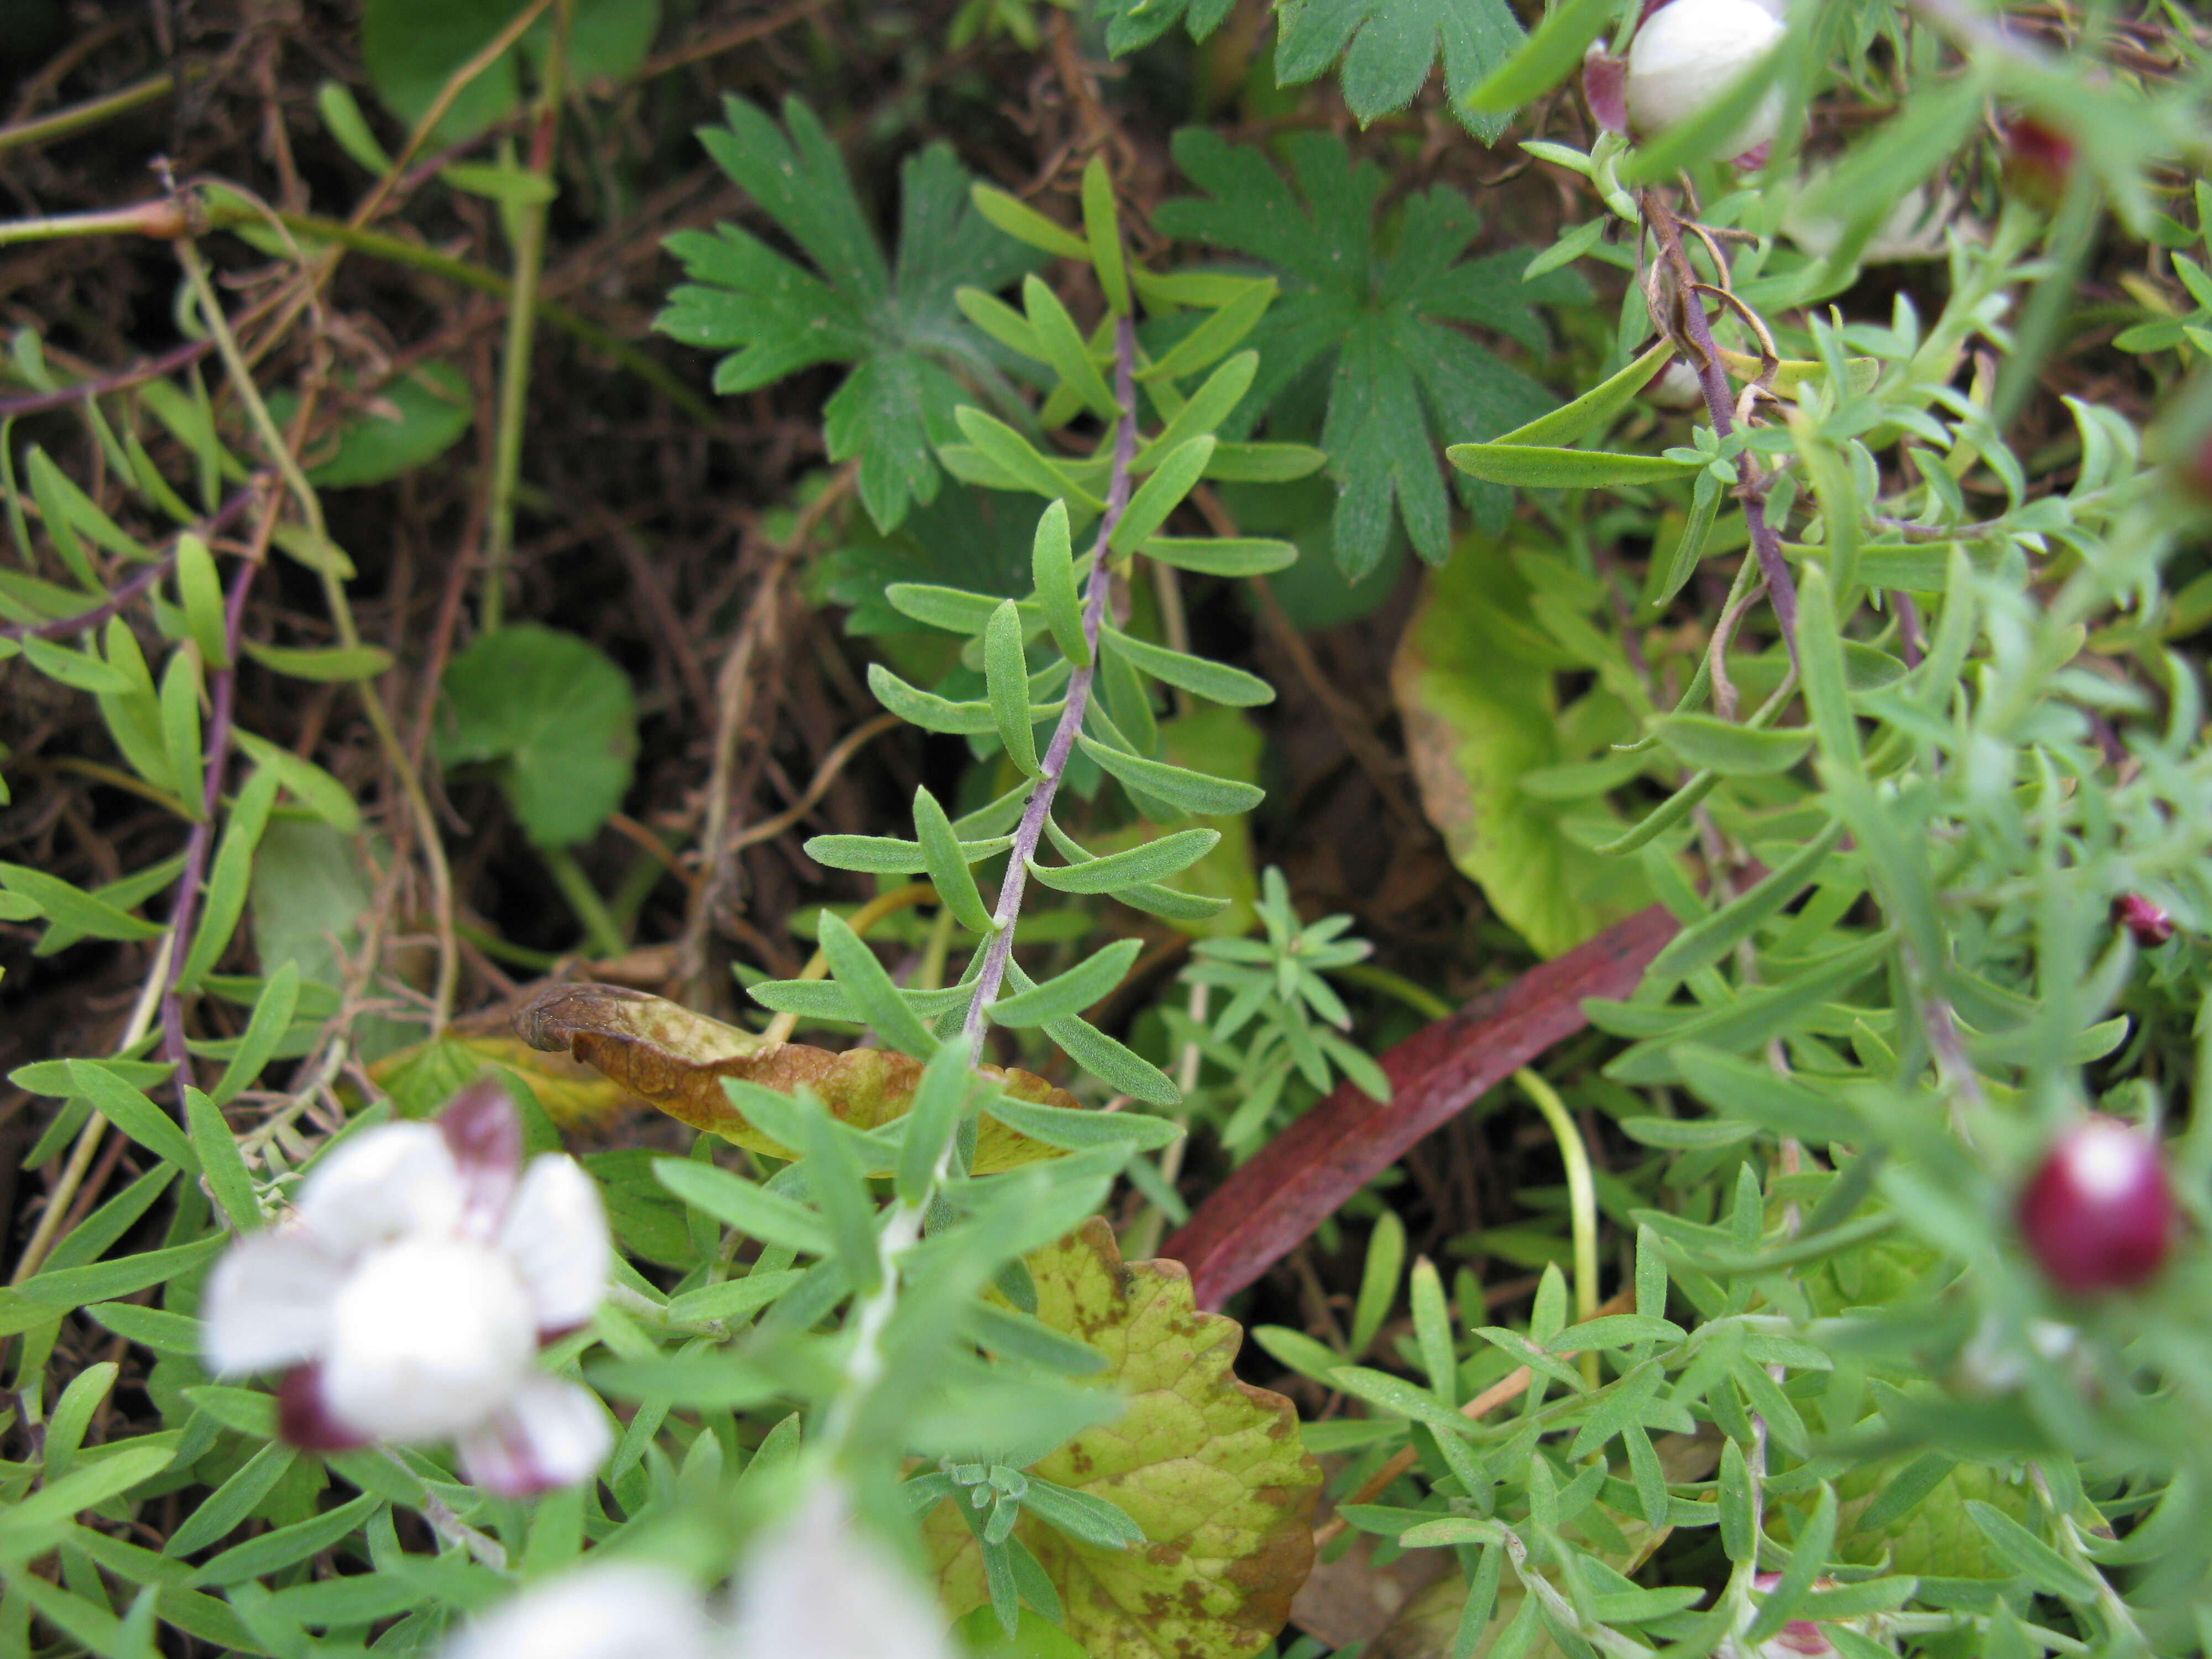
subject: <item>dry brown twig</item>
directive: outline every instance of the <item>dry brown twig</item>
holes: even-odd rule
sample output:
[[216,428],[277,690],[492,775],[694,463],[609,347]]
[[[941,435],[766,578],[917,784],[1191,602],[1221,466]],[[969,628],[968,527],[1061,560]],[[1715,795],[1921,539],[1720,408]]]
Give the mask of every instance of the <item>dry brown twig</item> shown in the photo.
[[784,584],[791,568],[825,518],[854,487],[858,464],[848,462],[799,515],[789,535],[774,549],[720,667],[715,690],[715,726],[700,849],[703,876],[690,899],[678,955],[678,977],[690,1000],[707,996],[707,939],[718,915],[732,903],[738,882],[736,848],[730,844],[730,818],[739,740],[745,728],[759,672],[755,666],[771,657],[781,641]]

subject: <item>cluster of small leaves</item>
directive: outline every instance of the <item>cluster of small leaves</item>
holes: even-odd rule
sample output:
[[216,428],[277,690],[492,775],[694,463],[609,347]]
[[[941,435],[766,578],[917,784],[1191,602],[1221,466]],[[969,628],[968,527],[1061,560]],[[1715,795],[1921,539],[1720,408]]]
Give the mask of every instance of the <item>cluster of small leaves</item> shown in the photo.
[[[2198,222],[2194,232],[2161,214],[2152,232],[2158,244],[2170,250],[2172,270],[2189,302],[2185,311],[2177,307],[2164,292],[2145,283],[2136,289],[2138,297],[2154,305],[2158,316],[2122,331],[2113,341],[2119,349],[2144,354],[2168,350],[2179,350],[2185,360],[2202,362],[2212,358],[2212,181],[2197,180],[2193,198]],[[2193,246],[2203,249],[2203,262],[2184,250]]]
[[[950,987],[895,988],[842,923],[824,926],[830,979],[754,985],[752,997],[780,1012],[863,1023],[890,1045],[921,1057],[944,1035],[994,1025],[1039,1030],[1115,1091],[1161,1106],[1178,1098],[1165,1073],[1081,1018],[1121,981],[1141,947],[1124,939],[1038,984],[1012,956],[1012,936],[1025,884],[1117,901],[1179,921],[1202,920],[1225,905],[1164,884],[1215,847],[1218,830],[1183,828],[1101,857],[1084,847],[1053,810],[1064,776],[1089,791],[1108,777],[1150,823],[1246,812],[1261,798],[1257,787],[1169,763],[1162,754],[1156,686],[1237,708],[1269,702],[1272,690],[1255,676],[1140,635],[1111,611],[1111,586],[1139,557],[1205,575],[1235,575],[1279,568],[1295,556],[1283,543],[1170,535],[1168,521],[1201,480],[1296,477],[1320,458],[1297,446],[1224,442],[1216,432],[1251,386],[1258,358],[1235,348],[1264,316],[1275,287],[1264,278],[1161,276],[1127,259],[1103,167],[1086,173],[1080,236],[998,191],[977,186],[973,204],[985,234],[1091,264],[1108,306],[1087,332],[1042,279],[1025,277],[1018,310],[978,284],[946,289],[941,296],[974,326],[969,362],[1003,352],[1045,389],[1040,410],[1017,403],[1000,415],[954,400],[937,459],[966,483],[1046,498],[1031,543],[1030,592],[1018,599],[924,583],[892,583],[882,597],[902,617],[962,638],[958,665],[934,688],[917,687],[880,663],[870,665],[870,685],[886,708],[926,730],[965,737],[1012,775],[999,798],[956,819],[926,787],[915,796],[915,838],[821,836],[806,845],[819,863],[881,877],[926,874],[953,921],[981,940],[958,981]],[[731,129],[707,136],[719,159],[741,180],[778,175],[782,140],[757,112],[732,102]],[[749,339],[742,293],[682,289],[667,324],[691,339]],[[1087,420],[1097,424],[1090,456],[1047,453],[1028,433]],[[989,904],[974,872],[1004,854],[1013,864]],[[796,366],[781,356],[743,370],[747,386]],[[1022,260],[965,264],[995,286]],[[805,149],[819,131],[796,104],[787,116]],[[1139,343],[1138,307],[1150,317],[1158,352]],[[757,248],[726,228],[714,247]],[[809,210],[850,196],[816,189]],[[1078,556],[1075,537],[1096,526],[1092,546]],[[811,225],[792,222],[795,238],[821,240]],[[759,338],[787,339],[790,318]],[[1145,425],[1139,389],[1158,422]]]
[[[1949,301],[1931,322],[1901,296],[1887,320],[1773,328],[1778,364],[1731,310],[1713,318],[1723,373],[1773,392],[1729,434],[1599,447],[1678,343],[1628,361],[1648,326],[1632,292],[1611,379],[1516,432],[1450,452],[1486,481],[1576,491],[1431,588],[1516,648],[1455,664],[1443,632],[1414,628],[1418,671],[1400,682],[1415,742],[1531,817],[1567,849],[1547,861],[1501,855],[1494,819],[1461,851],[1504,915],[1547,919],[1527,889],[1577,866],[1633,870],[1681,924],[1632,999],[1587,1010],[1625,1048],[1565,1092],[1653,1152],[1605,1205],[1637,1230],[1632,1313],[1566,1324],[1566,1282],[1550,1268],[1525,1331],[1491,1328],[1417,1266],[1402,1374],[1360,1369],[1297,1332],[1262,1334],[1278,1358],[1368,1401],[1393,1433],[1346,1425],[1350,1492],[1403,1435],[1420,1474],[1346,1518],[1403,1547],[1453,1547],[1462,1572],[1401,1617],[1443,1650],[1749,1651],[1789,1630],[1793,1650],[2193,1650],[2211,1555],[2201,1543],[2207,1261],[2191,1244],[2141,1294],[2085,1303],[2055,1290],[2019,1247],[2010,1212],[2026,1172],[2057,1133],[2090,1107],[2158,1128],[2173,1075],[2202,1077],[2201,982],[2212,795],[2197,669],[2168,645],[2202,619],[2161,583],[2162,567],[2203,520],[2149,465],[2136,427],[2109,407],[2069,398],[2074,429],[2057,461],[2015,454],[1996,407],[2013,376],[1969,347],[2045,348],[2003,325],[2015,290],[2051,280],[2031,252],[2050,227],[2017,202],[1984,234],[1949,240]],[[1722,278],[1766,316],[1847,282],[1866,239],[1960,143],[1956,87],[1929,82],[1889,131],[1850,152],[1816,189],[1854,229],[1843,252],[1790,253],[1781,240],[1791,192],[1708,192],[1701,222],[1743,234]],[[1621,628],[1626,602],[1586,556],[1606,512],[1652,546],[1638,617],[1663,624],[1715,557],[1741,562],[1698,638]],[[1462,690],[1547,707],[1564,672],[1593,677],[1551,751],[1486,744]],[[2124,214],[2136,202],[2166,111],[2155,98],[2127,106],[2096,174]],[[1758,498],[1796,605],[1769,627],[1738,501]],[[2136,892],[2176,917],[2183,936],[2146,963],[2112,906]],[[2198,1116],[2167,1147],[2185,1200],[2200,1217],[2211,1140]],[[1458,1408],[1515,1364],[1528,1368],[1520,1405],[1471,1426]],[[1710,1559],[1681,1528],[1714,1527],[1728,1582],[1709,1601]],[[1612,206],[1613,149],[1577,166]]]
[[1366,940],[1345,937],[1353,918],[1341,913],[1302,925],[1280,871],[1271,866],[1263,874],[1259,914],[1265,938],[1202,938],[1192,948],[1198,960],[1182,977],[1226,999],[1208,1024],[1173,1008],[1164,1009],[1171,1034],[1226,1069],[1229,1080],[1209,1091],[1222,1101],[1221,1142],[1232,1152],[1249,1149],[1273,1127],[1294,1075],[1316,1096],[1327,1093],[1339,1072],[1379,1103],[1390,1099],[1389,1081],[1370,1055],[1343,1035],[1352,1028],[1352,1014],[1327,978],[1328,971],[1364,960],[1372,950]]

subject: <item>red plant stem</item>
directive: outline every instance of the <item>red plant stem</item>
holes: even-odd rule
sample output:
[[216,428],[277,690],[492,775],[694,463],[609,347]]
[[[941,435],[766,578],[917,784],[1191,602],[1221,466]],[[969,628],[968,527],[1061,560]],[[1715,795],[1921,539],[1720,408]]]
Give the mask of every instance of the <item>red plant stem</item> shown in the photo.
[[1092,663],[1073,670],[1060,720],[1041,763],[1041,776],[1025,804],[993,917],[995,931],[988,943],[963,1030],[973,1059],[980,1059],[988,1008],[999,994],[1011,957],[1016,923],[1025,889],[1030,861],[1039,848],[1058,787],[1084,719],[1095,674],[1102,625],[1111,585],[1109,539],[1129,503],[1133,488],[1132,466],[1136,449],[1137,404],[1134,380],[1135,337],[1132,320],[1126,315],[1116,321],[1115,395],[1119,410],[1109,493],[1095,543],[1081,619]]
[[195,362],[212,350],[211,341],[193,341],[126,369],[56,389],[0,399],[0,421],[66,407],[91,397],[106,395],[168,374]]
[[179,1110],[191,1075],[178,986],[187,956],[200,887],[205,872],[232,740],[235,677],[246,600],[258,566],[253,560],[240,560],[229,585],[225,608],[225,653],[229,664],[212,673],[210,688],[210,712],[204,744],[202,814],[191,826],[171,921],[172,946],[161,1007],[164,1056],[174,1064]]
[[1212,1310],[1295,1248],[1361,1187],[1491,1088],[1586,1025],[1585,998],[1626,998],[1679,924],[1665,908],[1654,905],[1425,1028],[1378,1057],[1394,1088],[1390,1102],[1378,1104],[1347,1081],[1339,1086],[1229,1177],[1162,1246],[1162,1254],[1188,1265],[1198,1308]]
[[[176,556],[173,540],[168,552],[118,586],[106,601],[83,612],[45,623],[21,623],[0,627],[0,638],[60,640],[75,636],[104,623],[160,582],[173,568]],[[257,486],[252,485],[235,493],[191,532],[205,539],[221,532],[256,497]]]
[[[1692,286],[1698,280],[1682,246],[1673,216],[1651,191],[1644,191],[1638,204],[1680,283],[1681,325],[1695,351],[1693,364],[1716,435],[1726,439],[1735,428],[1730,384],[1699,298]],[[1747,451],[1735,459],[1742,483],[1737,492],[1742,503],[1747,529],[1793,665],[1796,663],[1796,599],[1794,580],[1781,550],[1778,535],[1764,516],[1767,481]]]

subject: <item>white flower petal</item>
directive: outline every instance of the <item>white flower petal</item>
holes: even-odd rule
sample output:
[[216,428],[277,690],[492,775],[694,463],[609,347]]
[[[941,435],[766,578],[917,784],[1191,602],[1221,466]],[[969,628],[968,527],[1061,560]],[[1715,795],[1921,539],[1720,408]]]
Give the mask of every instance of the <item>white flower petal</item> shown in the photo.
[[526,1293],[505,1255],[484,1245],[453,1238],[412,1238],[371,1254],[353,1270],[335,1303],[323,1374],[323,1400],[336,1418],[374,1438],[403,1443],[437,1439],[472,1431],[504,1407],[535,1373],[536,1334]]
[[942,1608],[888,1549],[854,1523],[848,1498],[839,1486],[825,1480],[811,1490],[796,1513],[766,1530],[740,1566],[737,1582],[738,1616],[734,1659],[956,1659]]
[[[1753,0],[1672,0],[1643,21],[1629,46],[1626,99],[1632,128],[1644,137],[1656,137],[1695,118],[1727,93],[1737,79],[1771,50],[1784,33],[1784,26]],[[1735,155],[1774,138],[1782,112],[1780,88],[1771,88],[1738,131],[1715,148],[1723,156]]]
[[642,1564],[599,1565],[526,1591],[466,1628],[446,1650],[445,1659],[705,1659],[708,1641],[700,1599],[694,1587],[665,1569]]
[[322,1353],[329,1338],[331,1308],[343,1278],[342,1267],[301,1229],[289,1225],[247,1235],[232,1244],[210,1274],[201,1303],[204,1352],[212,1372],[228,1376],[295,1365]]
[[606,1290],[611,1242],[603,1205],[595,1182],[571,1158],[546,1154],[532,1161],[514,1195],[497,1238],[529,1292],[539,1331],[557,1332],[579,1328],[591,1320]]
[[586,1389],[542,1371],[530,1377],[503,1409],[458,1442],[463,1471],[471,1483],[503,1496],[523,1497],[590,1479],[612,1449],[612,1435],[605,1409]]
[[460,1221],[464,1198],[461,1179],[445,1139],[434,1123],[412,1121],[380,1126],[360,1133],[316,1163],[303,1184],[296,1205],[297,1221],[333,1254],[343,1257],[359,1255],[410,1234],[453,1231]]

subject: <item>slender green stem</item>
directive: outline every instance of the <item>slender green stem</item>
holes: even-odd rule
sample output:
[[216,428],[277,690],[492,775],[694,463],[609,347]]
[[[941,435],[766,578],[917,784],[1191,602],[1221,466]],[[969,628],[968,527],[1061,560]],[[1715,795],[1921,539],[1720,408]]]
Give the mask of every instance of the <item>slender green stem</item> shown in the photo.
[[539,975],[550,974],[562,960],[557,953],[541,951],[516,945],[489,931],[457,921],[456,935],[492,959]]
[[180,235],[186,227],[181,210],[166,198],[155,198],[123,208],[0,222],[0,246],[113,234],[141,234],[166,239]]
[[606,959],[620,956],[629,949],[628,943],[610,910],[571,851],[566,848],[539,848],[539,855],[584,930],[586,943],[595,955]]
[[[510,221],[514,235],[512,280],[507,307],[493,461],[487,515],[487,564],[479,612],[485,632],[495,631],[503,618],[507,567],[513,550],[516,491],[519,480],[545,239],[548,204],[540,198],[519,204]],[[533,178],[550,183],[573,0],[559,0],[538,117],[532,135],[530,171]]]
[[[451,877],[435,817],[420,780],[373,680],[356,684],[363,710],[399,783],[416,825],[432,885],[439,960],[432,1006],[432,1031],[441,1032],[449,1019],[458,985],[458,956],[453,933],[453,900]],[[258,392],[194,243],[187,237],[177,240],[179,258],[234,389],[270,459],[296,501],[310,535],[321,546],[329,542],[320,503]],[[350,648],[361,639],[343,586],[326,561],[319,568],[325,603],[341,643]]]
[[1386,994],[1431,1021],[1448,1018],[1457,1012],[1449,1002],[1406,976],[1370,963],[1352,963],[1331,970],[1339,977]]
[[[1582,1135],[1560,1097],[1545,1079],[1526,1067],[1515,1072],[1515,1080],[1546,1117],[1558,1141],[1567,1176],[1571,1217],[1577,1320],[1595,1318],[1599,1304],[1596,1204],[1592,1168]],[[1599,1382],[1598,1354],[1586,1350],[1580,1358],[1585,1380],[1594,1388]]]
[[19,149],[32,148],[56,141],[168,97],[175,88],[176,76],[165,71],[92,100],[0,129],[0,156]]

